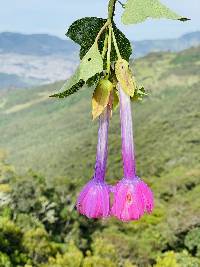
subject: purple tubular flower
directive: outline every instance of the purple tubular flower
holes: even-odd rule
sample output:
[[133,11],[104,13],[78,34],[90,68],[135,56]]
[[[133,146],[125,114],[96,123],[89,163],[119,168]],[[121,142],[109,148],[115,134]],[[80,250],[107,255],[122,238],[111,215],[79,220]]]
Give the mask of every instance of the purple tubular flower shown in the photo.
[[137,177],[136,179],[136,176],[133,180],[124,178],[116,185],[114,195],[114,201],[113,206],[111,211],[112,215],[116,216],[119,220],[126,221],[137,220],[141,218],[145,212],[150,213],[152,212],[153,208],[153,195],[149,187],[141,180]]
[[138,220],[145,212],[150,213],[152,212],[154,205],[153,193],[150,189],[136,174],[136,169],[134,148],[133,135],[131,108],[130,98],[122,89],[119,85],[120,103],[121,131],[122,143],[122,154],[123,162],[124,178],[115,186],[114,193],[114,199],[111,214],[123,221]]
[[99,125],[98,138],[97,151],[95,169],[93,178],[85,185],[80,194],[78,198],[76,206],[78,211],[89,218],[104,218],[109,216],[110,204],[110,200],[109,195],[110,191],[109,186],[105,183],[104,179],[105,179],[106,168],[108,149],[108,133],[110,114],[110,110],[109,105],[99,117]]
[[87,216],[89,218],[103,218],[108,217],[109,213],[110,206],[109,203],[109,189],[108,185],[101,181],[97,181],[93,179],[87,183],[81,192],[77,201],[77,208],[79,212],[83,215]]

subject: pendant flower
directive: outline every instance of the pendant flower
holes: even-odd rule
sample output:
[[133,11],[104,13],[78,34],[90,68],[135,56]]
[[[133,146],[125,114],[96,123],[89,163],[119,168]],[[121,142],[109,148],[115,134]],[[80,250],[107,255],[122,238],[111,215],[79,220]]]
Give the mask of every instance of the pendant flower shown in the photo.
[[153,208],[153,195],[151,191],[147,185],[140,179],[140,178],[136,177],[133,179],[128,179],[124,178],[116,185],[114,193],[114,201],[111,212],[112,215],[123,221],[127,221],[136,220],[140,219],[144,214],[145,212],[150,213],[152,212]]
[[109,195],[110,191],[110,187],[104,182],[106,170],[107,157],[108,149],[108,133],[110,114],[110,109],[108,105],[99,118],[99,125],[98,138],[97,151],[95,169],[93,178],[85,185],[80,194],[77,200],[76,206],[78,211],[89,218],[104,218],[109,216],[110,208],[110,199]]
[[122,154],[123,162],[124,178],[115,186],[114,191],[114,198],[113,205],[111,210],[111,214],[121,220],[124,221],[138,220],[145,213],[151,213],[153,209],[154,205],[153,193],[150,189],[136,174],[135,158],[133,136],[130,97],[124,92],[119,85],[120,105],[121,128],[122,146]]
[[[97,152],[94,176],[83,188],[78,198],[76,206],[78,211],[89,218],[100,218],[109,216],[111,214],[124,221],[137,220],[145,213],[151,213],[154,207],[154,200],[152,191],[136,174],[135,157],[134,148],[130,96],[134,100],[141,100],[146,94],[144,88],[139,88],[131,71],[129,61],[132,51],[131,44],[124,34],[117,28],[114,22],[115,8],[117,0],[109,0],[108,7],[108,17],[105,19],[94,17],[88,17],[76,20],[69,28],[66,35],[80,46],[80,63],[75,72],[67,81],[58,92],[50,96],[52,97],[65,98],[77,92],[86,84],[89,88],[97,83],[92,100],[92,114],[94,119],[100,115],[99,120],[99,126]],[[122,148],[122,153],[124,176],[122,180],[115,186],[110,186],[105,183],[105,178],[108,144],[108,131],[110,115],[112,111],[116,108],[119,102],[118,91],[120,96],[120,105]],[[142,22],[149,18],[164,18],[183,21],[190,20],[180,16],[165,6],[157,0],[145,0],[141,1],[137,0],[128,0],[126,4],[122,5],[125,9],[122,18],[123,24],[134,24]],[[110,192],[114,193],[114,198],[111,210],[109,196]],[[119,90],[116,89],[119,83]]]
[[97,180],[93,178],[92,180],[87,183],[81,192],[77,201],[77,208],[79,212],[83,215],[87,216],[89,218],[104,218],[109,216],[110,205],[109,204],[109,187],[105,182],[101,181],[97,181]]

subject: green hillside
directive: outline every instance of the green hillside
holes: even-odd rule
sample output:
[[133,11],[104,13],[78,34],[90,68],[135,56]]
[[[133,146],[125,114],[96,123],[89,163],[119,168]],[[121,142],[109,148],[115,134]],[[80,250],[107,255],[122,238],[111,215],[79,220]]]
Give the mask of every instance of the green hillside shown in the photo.
[[[10,162],[14,164],[17,170],[21,172],[31,168],[49,176],[60,175],[67,175],[86,179],[92,175],[92,169],[95,158],[97,122],[92,122],[90,112],[91,108],[90,97],[92,89],[82,89],[79,94],[68,99],[61,100],[51,99],[47,97],[55,88],[59,88],[61,83],[43,87],[13,91],[1,93],[0,112],[0,131],[1,135],[0,146],[8,152]],[[187,165],[188,160],[194,167],[197,163],[197,147],[199,135],[198,110],[199,83],[200,79],[198,74],[200,60],[199,55],[200,48],[187,50],[178,54],[151,54],[143,59],[137,60],[135,66],[137,77],[149,92],[149,97],[141,104],[133,105],[135,121],[135,131],[139,174],[147,176],[159,176],[177,167]],[[108,169],[109,177],[119,177],[120,161],[120,138],[119,118],[118,110],[112,119],[110,133],[110,159]]]
[[[0,266],[13,267],[19,266],[34,267],[134,267],[200,267],[200,168],[199,147],[200,141],[199,106],[200,84],[199,70],[200,62],[200,48],[193,48],[180,53],[155,53],[133,63],[136,76],[149,92],[149,96],[141,103],[133,105],[138,174],[150,184],[155,194],[156,206],[154,213],[137,222],[125,224],[112,219],[101,221],[89,221],[78,215],[74,209],[75,198],[81,185],[92,176],[97,138],[97,122],[91,122],[90,96],[93,90],[84,88],[76,95],[64,100],[49,99],[48,95],[56,88],[60,87],[61,83],[38,88],[0,92],[0,147],[8,152],[8,161],[15,166],[17,175],[6,162],[4,155],[0,153],[0,216]],[[109,146],[108,181],[113,182],[122,177],[120,147],[119,110],[114,115],[111,122]],[[27,173],[28,168],[34,170]],[[9,264],[1,265],[3,261]],[[43,174],[38,176],[35,172]],[[1,206],[4,200],[3,210]]]

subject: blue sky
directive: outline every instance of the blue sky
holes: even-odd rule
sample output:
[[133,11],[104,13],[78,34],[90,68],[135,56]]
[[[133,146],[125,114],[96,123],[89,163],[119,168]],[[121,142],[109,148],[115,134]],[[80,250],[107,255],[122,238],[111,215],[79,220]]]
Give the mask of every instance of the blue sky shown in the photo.
[[[0,0],[0,32],[5,31],[9,31],[25,33],[47,33],[59,36],[60,38],[65,38],[64,33],[71,23],[76,19],[86,16],[91,16],[106,17],[107,7],[106,7],[108,0]],[[116,21],[120,29],[127,34],[129,38],[133,40],[174,38],[188,32],[200,30],[200,18],[199,14],[200,6],[200,0],[161,0],[162,3],[166,4],[180,14],[191,18],[191,21],[183,23],[174,21],[169,21],[165,20],[161,21],[148,21],[142,24],[133,26],[122,26],[120,23],[120,16],[116,16]],[[122,9],[118,4],[117,10],[121,15]],[[125,0],[120,1],[125,2]]]

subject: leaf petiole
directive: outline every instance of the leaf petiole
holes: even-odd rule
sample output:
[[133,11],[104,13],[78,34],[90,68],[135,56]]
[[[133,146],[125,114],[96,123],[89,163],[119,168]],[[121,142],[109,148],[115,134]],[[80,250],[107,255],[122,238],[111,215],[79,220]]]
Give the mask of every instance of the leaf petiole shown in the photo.
[[112,29],[112,36],[114,45],[118,58],[118,59],[122,59],[119,49],[117,43],[114,32],[113,27]]
[[108,35],[107,33],[104,41],[104,45],[102,53],[102,57],[104,60],[108,47]]
[[112,40],[112,25],[109,25],[109,29],[108,42],[107,57],[107,63],[106,78],[108,79],[110,73],[111,65],[111,56]]
[[95,38],[95,42],[99,42],[98,41],[101,36],[101,34],[105,31],[103,30],[107,30],[106,29],[111,23],[108,19],[97,35],[96,40]]

